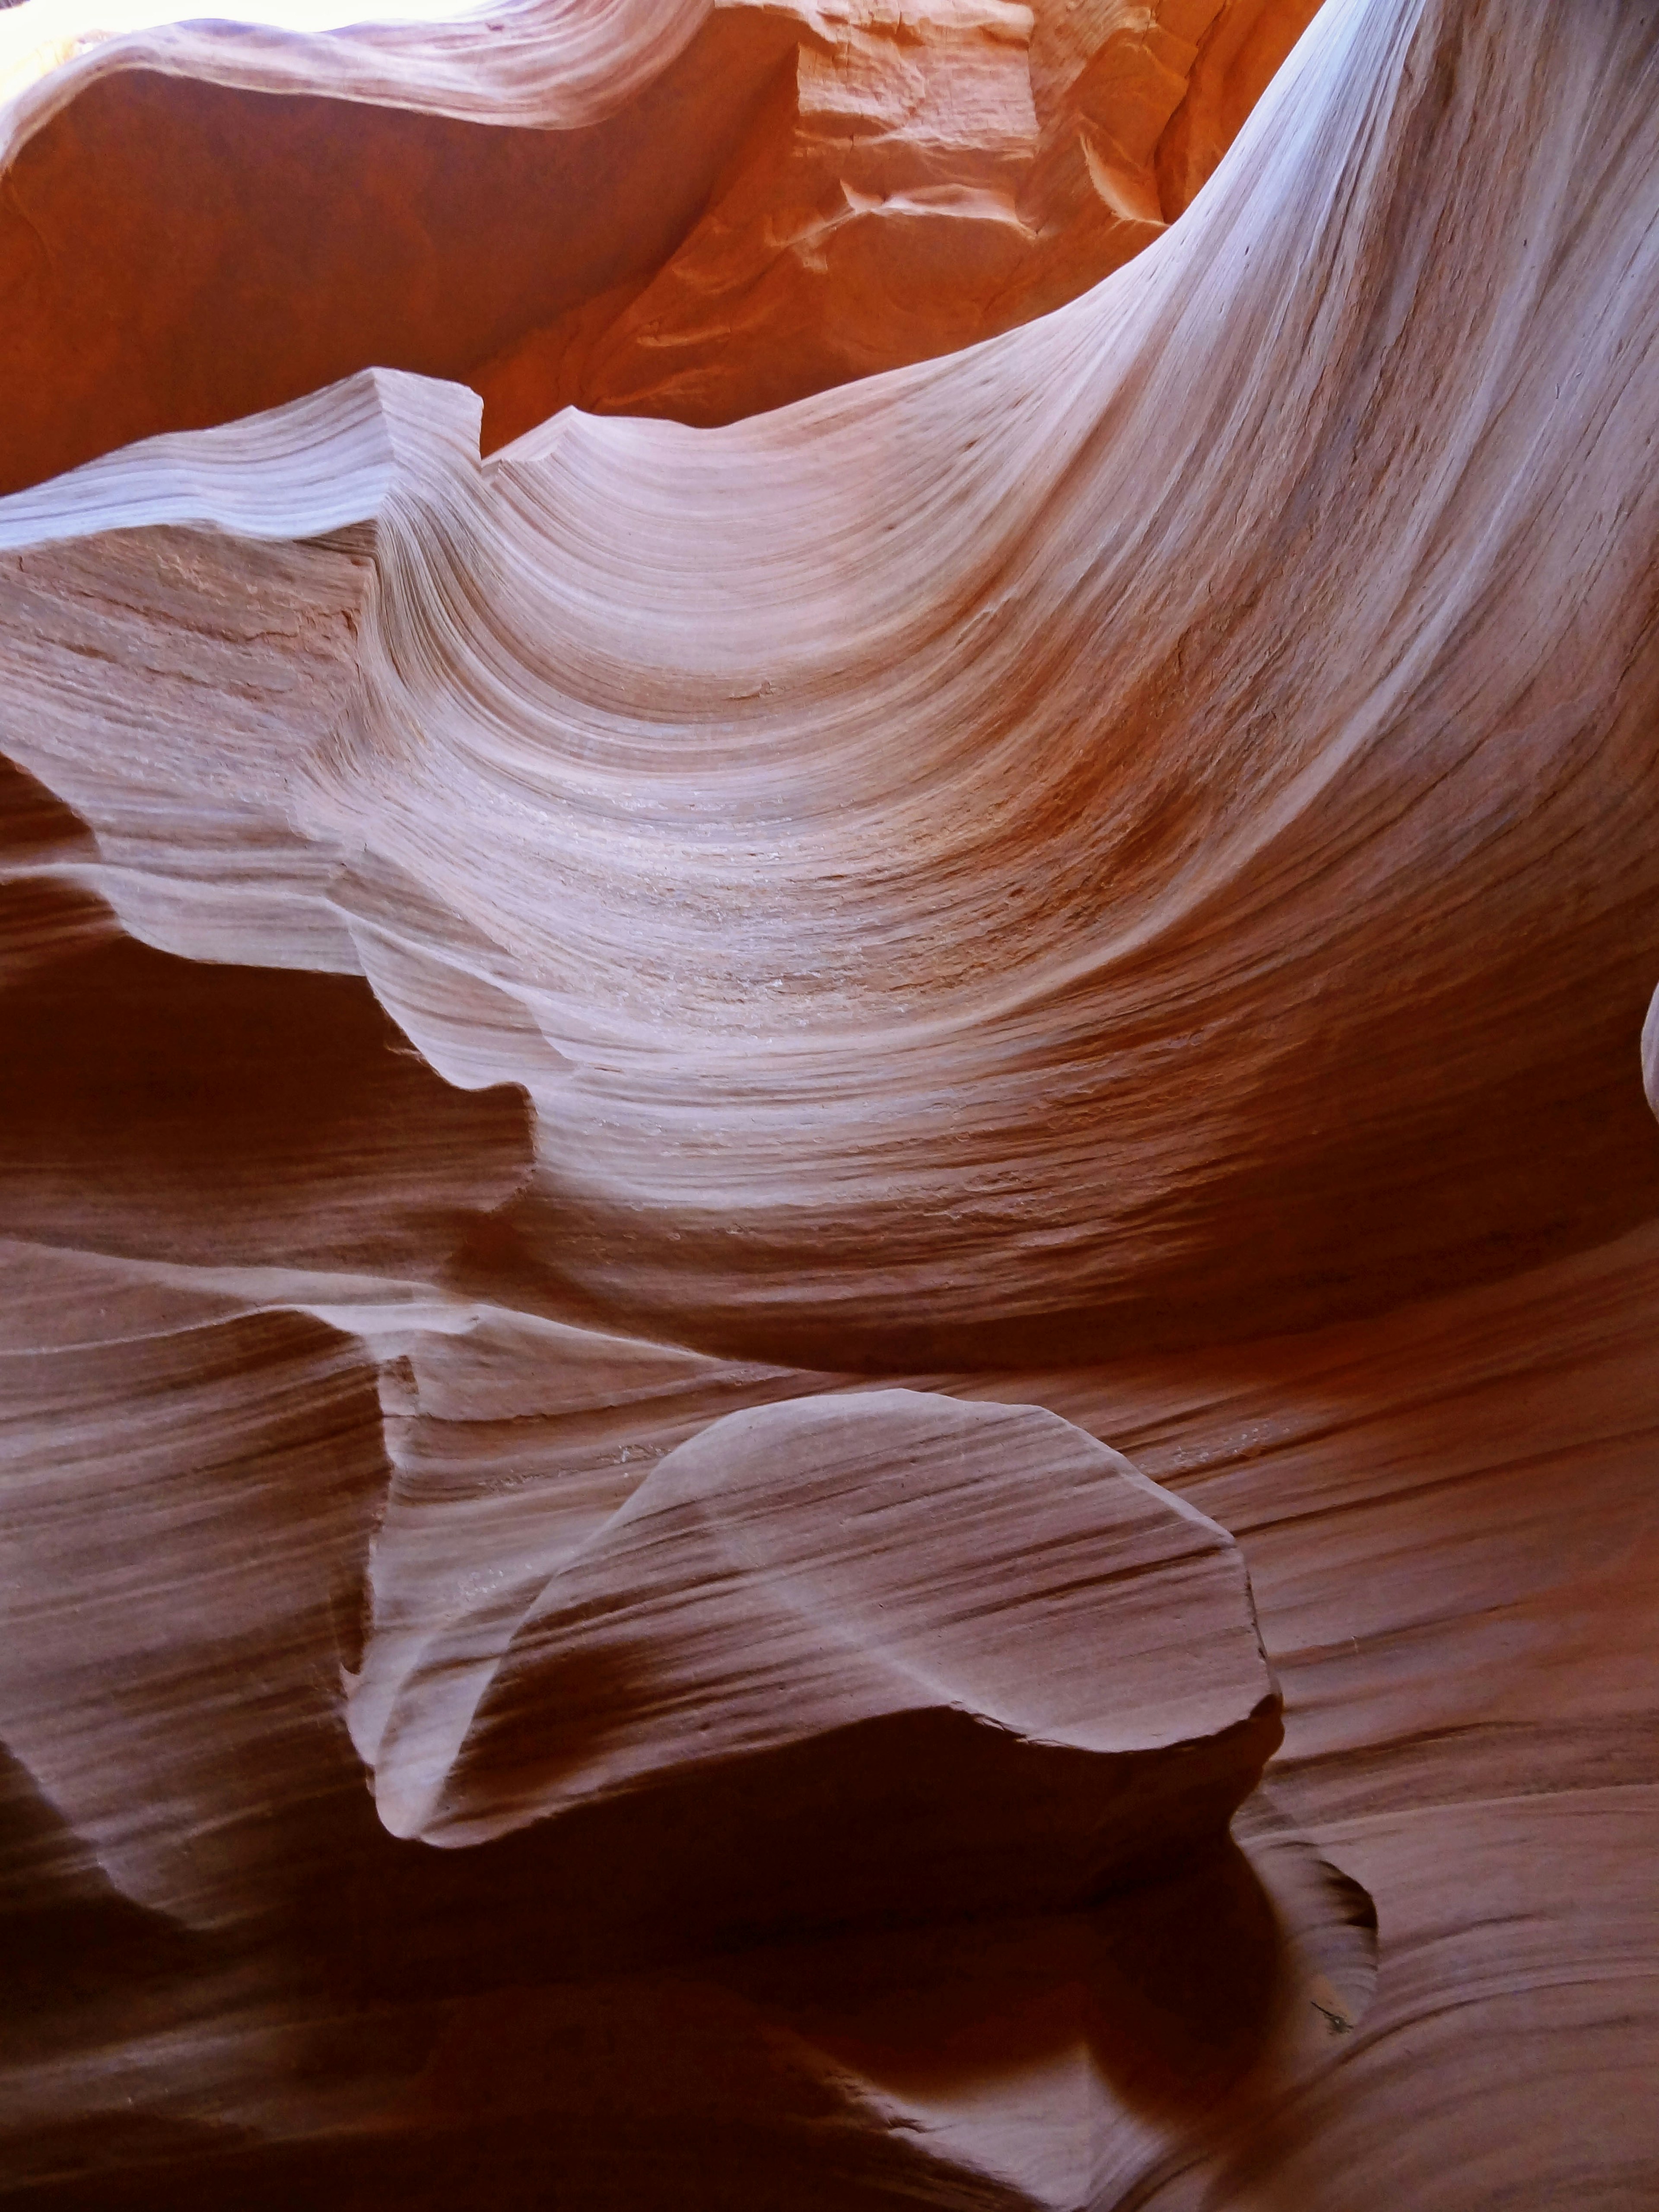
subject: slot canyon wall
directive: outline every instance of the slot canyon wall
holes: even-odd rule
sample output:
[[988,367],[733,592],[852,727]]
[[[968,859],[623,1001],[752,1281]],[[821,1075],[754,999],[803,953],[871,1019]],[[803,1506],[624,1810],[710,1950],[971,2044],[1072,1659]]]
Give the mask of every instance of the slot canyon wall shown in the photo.
[[513,1],[484,19],[295,34],[222,23],[79,36],[26,0],[0,26],[0,2207],[823,2212],[1645,2212],[1659,2193],[1659,8],[1635,0]]

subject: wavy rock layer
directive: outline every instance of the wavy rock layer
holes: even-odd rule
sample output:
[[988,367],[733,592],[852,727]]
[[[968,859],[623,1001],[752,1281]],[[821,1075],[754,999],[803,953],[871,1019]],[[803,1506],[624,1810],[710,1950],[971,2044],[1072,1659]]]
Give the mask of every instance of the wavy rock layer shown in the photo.
[[[175,1567],[149,1541],[147,1577],[176,1592],[245,1557],[237,1626],[247,1658],[201,1642],[187,1613],[94,1602],[91,1548],[109,1522],[88,1420],[127,1437],[138,1378],[182,1473],[203,1454],[159,1389],[181,1333],[209,1320],[140,1267],[61,1257],[34,1284],[29,1342],[79,1339],[83,1443],[41,1491],[77,1579],[47,1579],[90,1683],[133,1685],[83,1703],[78,1769],[59,1755],[32,1826],[9,1820],[14,1977],[33,1973],[10,2086],[36,2124],[12,2169],[88,2175],[44,2202],[141,2204],[238,2189],[438,2204],[462,2172],[507,2203],[536,2203],[552,2172],[605,2203],[895,2203],[925,2182],[951,2203],[1192,2204],[1206,2191],[1334,2206],[1464,2206],[1595,2185],[1607,2203],[1641,2203],[1657,2150],[1641,2084],[1659,2040],[1659,1940],[1650,1911],[1659,1702],[1651,1644],[1656,1231],[1394,1316],[1285,1340],[969,1385],[983,1400],[1019,1394],[1128,1443],[1143,1467],[1238,1531],[1285,1705],[1286,1746],[1238,1824],[1244,1853],[1088,1915],[690,1957],[709,1872],[674,1850],[619,1851],[614,1824],[445,1852],[396,1842],[375,1822],[337,1712],[335,1668],[356,1664],[349,1606],[323,1628],[341,1562],[362,1559],[362,1534],[319,1522],[318,1477],[354,1433],[326,1413],[310,1431],[313,1473],[267,1490],[314,1626],[225,1526],[227,1482],[171,1502]],[[684,1426],[707,1424],[710,1390],[781,1386],[708,1364],[647,1395],[595,1346],[501,1315],[415,1324],[386,1364],[402,1522],[465,1584],[464,1548],[489,1516],[498,1575],[573,1532],[585,1486],[625,1498]],[[263,1759],[287,1711],[289,1795],[269,1765],[176,1761],[162,1844],[115,1850],[159,1788],[158,1739],[223,1745],[227,1683],[254,1681],[264,1704],[234,1703]],[[268,1863],[201,1844],[251,1803],[290,1822],[281,1883]],[[249,1478],[276,1467],[246,1413]],[[374,1557],[379,1570],[408,1576],[386,1524]],[[356,1323],[390,1349],[391,1316],[362,1309]],[[1382,1934],[1373,1996],[1366,1890]],[[11,1363],[32,1389],[54,1378],[34,1359]],[[100,1416],[86,1378],[111,1377]]]
[[[628,1794],[647,1834],[661,1821],[653,1791],[680,1784],[678,1833],[724,1824],[742,1868],[742,1917],[800,1925],[827,1903],[836,1919],[1074,1905],[1217,1844],[1279,1740],[1279,1701],[1260,1651],[1243,1564],[1227,1533],[1142,1480],[1127,1462],[1042,1409],[963,1406],[920,1393],[887,1391],[803,1401],[732,1414],[669,1454],[605,1525],[556,1571],[489,1662],[478,1626],[428,1647],[381,1718],[356,1714],[353,1739],[373,1767],[380,1816],[392,1832],[455,1845],[484,1841]],[[757,1832],[775,1839],[763,1855],[741,1850]]]
[[[471,394],[381,374],[210,436],[132,448],[0,510],[12,754],[77,810],[100,840],[97,888],[151,941],[183,953],[355,969],[452,1082],[520,1082],[535,1103],[536,1170],[470,1281],[514,1273],[515,1301],[819,1366],[979,1362],[1293,1325],[1501,1270],[1628,1226],[1659,1200],[1653,1144],[1629,1058],[1659,957],[1656,845],[1629,795],[1652,780],[1658,678],[1646,590],[1656,514],[1641,456],[1654,434],[1650,43],[1644,22],[1352,7],[1319,19],[1191,221],[1099,292],[1001,343],[717,435],[568,414],[480,465]],[[1478,268],[1432,246],[1485,179]]]
[[[985,343],[720,428],[562,412],[481,459],[481,419],[569,396],[712,419],[813,381],[948,345],[1064,295],[1182,207],[1238,121],[1289,16],[1243,7],[820,21],[748,10],[507,14],[488,41],[454,26],[299,41],[204,28],[94,46],[18,108],[8,223],[52,157],[70,196],[126,176],[133,220],[105,293],[40,230],[11,483],[100,455],[0,502],[0,1206],[5,1485],[0,1490],[0,2180],[20,2206],[499,2205],[1083,2208],[1648,2206],[1659,2183],[1653,1471],[1659,1424],[1659,1167],[1654,789],[1659,20],[1571,0],[1328,0],[1182,218],[1098,289]],[[415,244],[351,294],[261,254],[266,177],[310,149],[381,163],[380,200],[341,182],[340,268],[404,215]],[[136,275],[160,130],[174,128],[209,256],[145,325]],[[503,178],[564,194],[603,174],[585,225],[489,223]],[[1090,1858],[1086,1773],[1133,1754],[1147,1785]],[[386,359],[373,319],[398,314],[455,352]],[[95,301],[109,335],[27,354]],[[1228,1738],[1196,1809],[1168,1779]],[[207,184],[245,179],[239,258]],[[894,1726],[915,1756],[884,1774],[859,1731]],[[452,186],[406,191],[417,143]]]

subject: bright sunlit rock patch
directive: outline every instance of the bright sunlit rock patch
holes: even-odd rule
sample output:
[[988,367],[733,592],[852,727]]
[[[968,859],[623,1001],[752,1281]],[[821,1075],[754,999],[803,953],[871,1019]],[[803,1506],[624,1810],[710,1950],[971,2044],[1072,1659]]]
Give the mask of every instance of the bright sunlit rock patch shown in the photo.
[[23,4],[0,14],[0,104],[8,100],[79,52],[110,38],[179,22],[232,20],[301,33],[313,33],[374,22],[428,21],[463,15],[471,11],[448,0],[248,0],[248,4],[197,9],[161,0],[23,0]]

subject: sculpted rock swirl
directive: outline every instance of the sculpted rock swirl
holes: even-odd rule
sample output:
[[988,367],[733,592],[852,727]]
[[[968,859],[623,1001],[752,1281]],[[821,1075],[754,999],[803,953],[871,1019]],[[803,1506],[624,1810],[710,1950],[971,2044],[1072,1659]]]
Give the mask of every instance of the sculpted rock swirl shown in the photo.
[[[20,763],[126,847],[113,902],[168,950],[356,970],[452,1082],[518,1081],[534,1102],[536,1173],[497,1232],[545,1305],[568,1293],[711,1343],[830,1364],[984,1360],[1289,1325],[1464,1279],[1626,1225],[1652,1198],[1650,1147],[1626,1069],[1656,960],[1651,839],[1624,800],[1650,775],[1655,674],[1645,594],[1653,290],[1640,280],[1653,214],[1640,17],[1607,19],[1598,58],[1568,18],[1345,7],[1320,17],[1198,210],[1099,292],[998,343],[714,435],[564,413],[479,467],[477,404],[458,389],[376,378],[222,432],[115,455],[4,509]],[[192,810],[204,837],[259,852],[184,893],[154,848]],[[237,730],[233,765],[220,701],[161,699],[205,623]],[[64,677],[101,654],[96,698]],[[164,720],[140,757],[114,733]],[[232,885],[256,866],[258,921]]]
[[0,2204],[497,2207],[1431,2211],[1650,2204],[1659,2185],[1654,1492],[1659,1314],[1659,8],[1588,0],[933,0],[909,8],[519,1],[483,17],[295,33],[227,22],[110,33],[32,0],[0,15]]

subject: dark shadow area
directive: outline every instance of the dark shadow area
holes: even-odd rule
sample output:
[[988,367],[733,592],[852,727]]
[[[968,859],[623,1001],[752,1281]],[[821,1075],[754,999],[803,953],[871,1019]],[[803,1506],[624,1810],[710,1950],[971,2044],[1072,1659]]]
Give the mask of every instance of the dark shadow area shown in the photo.
[[[136,1905],[116,1891],[81,1838],[42,1794],[23,1765],[0,1744],[0,2064],[37,2060],[53,2045],[84,2036],[88,2017],[125,2018],[219,1966],[219,1947],[161,1915]],[[14,2154],[8,2144],[0,2154],[9,2164]]]
[[1195,2128],[1259,2058],[1281,1995],[1284,1945],[1272,1905],[1243,1853],[1223,1842],[1165,1880],[1120,1893],[1084,1914],[894,1929],[685,1960],[666,1976],[535,1984],[525,1971],[443,2019],[411,1992],[404,2008],[341,2008],[315,2030],[309,2066],[326,2097],[407,2019],[404,2086],[368,2124],[263,2142],[235,2129],[112,2112],[7,2142],[8,2203],[87,2212],[166,2206],[168,2212],[253,2212],[313,2203],[345,2209],[483,2203],[507,2212],[563,2206],[726,2212],[748,2206],[835,2212],[927,2203],[970,2212],[1012,2212],[1028,2202],[921,2130],[871,2128],[857,2085],[898,2108],[994,2098],[1047,2063],[1085,2051],[1115,2102],[1162,2126]]
[[0,862],[37,864],[49,854],[74,854],[87,860],[94,857],[95,850],[88,827],[73,810],[39,781],[0,752]]
[[1018,2074],[1048,2055],[1084,2045],[1117,2100],[1161,2115],[1202,2112],[1258,2060],[1273,2022],[1285,1968],[1284,1929],[1248,1856],[1224,1839],[1164,1878],[1131,1887],[1083,1913],[1020,1920],[986,1920],[756,1952],[722,1966],[722,1980],[777,2012],[830,2053],[894,2093],[970,2094],[974,2081]]
[[32,952],[17,984],[0,999],[0,1056],[8,1073],[0,1113],[0,1212],[10,1235],[92,1250],[204,1266],[279,1265],[434,1276],[473,1218],[501,1202],[528,1173],[531,1139],[524,1095],[511,1086],[471,1093],[450,1086],[418,1058],[360,978],[190,963],[111,933],[104,908],[82,894],[37,881],[0,885],[0,937]]
[[579,1808],[495,1841],[452,1850],[364,1832],[362,1852],[304,1902],[306,1949],[350,1972],[339,1994],[395,2001],[511,1984],[650,1971],[781,1937],[951,1921],[972,1915],[1064,1911],[1129,1885],[1166,1876],[1212,1853],[1273,1741],[1273,1727],[1252,1723],[1186,1752],[1115,1758],[1028,1742],[957,1711],[943,1709],[878,1720]]
[[[960,2207],[963,2212],[1025,2212],[1023,2197],[987,2183],[951,2189],[950,2174],[905,2139],[840,2127],[817,2131],[676,2115],[667,2119],[532,2114],[481,2126],[351,2136],[231,2148],[234,2130],[156,2127],[144,2136],[151,2157],[6,2191],[1,2201],[29,2212],[451,2212],[455,2206],[487,2207],[489,2212],[914,2212],[917,2203]],[[160,2154],[167,2136],[175,2139],[174,2156]],[[192,2135],[198,2154],[179,2156]]]

